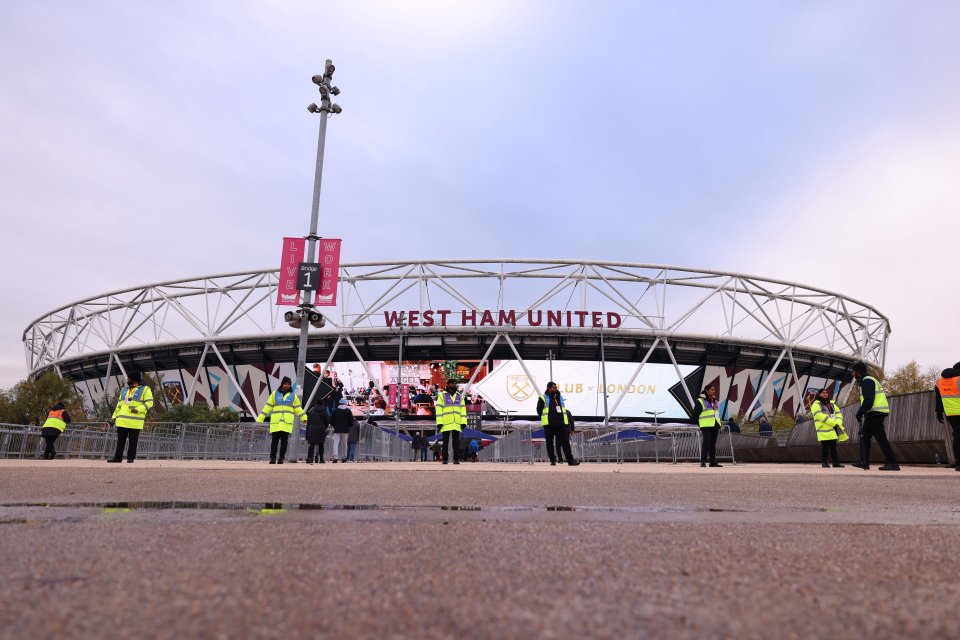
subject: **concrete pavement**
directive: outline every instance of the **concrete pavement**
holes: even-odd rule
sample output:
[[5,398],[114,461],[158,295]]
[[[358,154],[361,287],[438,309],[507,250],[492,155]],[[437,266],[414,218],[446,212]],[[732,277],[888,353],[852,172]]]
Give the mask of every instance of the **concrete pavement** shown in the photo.
[[337,465],[143,461],[113,466],[99,461],[0,461],[0,557],[6,570],[0,589],[0,638],[49,637],[386,637],[390,638],[743,637],[956,637],[960,531],[960,473],[942,468],[906,468],[897,474],[809,465],[742,465],[713,469],[667,464],[586,465],[576,466],[410,463]]

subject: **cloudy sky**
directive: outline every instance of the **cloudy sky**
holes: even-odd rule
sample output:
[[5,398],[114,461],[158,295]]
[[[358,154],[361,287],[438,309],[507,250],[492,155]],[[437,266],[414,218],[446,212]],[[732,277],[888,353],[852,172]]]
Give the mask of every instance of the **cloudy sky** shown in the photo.
[[[533,2],[96,2],[35,0],[0,4],[0,211],[3,231],[0,242],[0,386],[9,386],[26,374],[20,334],[29,322],[52,308],[106,291],[160,280],[275,266],[279,236],[302,234],[309,218],[317,121],[304,107],[318,97],[309,77],[334,58],[344,115],[330,121],[320,233],[344,238],[344,260],[509,256],[624,260],[738,271],[825,287],[872,304],[892,320],[889,366],[909,361],[942,366],[960,359],[956,270],[960,192],[960,2]],[[456,248],[432,246],[430,232],[398,236],[403,228],[457,234]]]

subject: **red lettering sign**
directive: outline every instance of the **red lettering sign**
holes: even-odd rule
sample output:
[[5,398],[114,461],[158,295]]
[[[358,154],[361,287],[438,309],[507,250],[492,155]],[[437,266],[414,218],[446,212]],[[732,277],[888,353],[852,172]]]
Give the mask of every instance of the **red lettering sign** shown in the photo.
[[305,239],[296,237],[284,237],[277,291],[276,305],[298,306],[300,302],[300,293],[297,287],[297,274],[299,264],[304,261],[305,253]]

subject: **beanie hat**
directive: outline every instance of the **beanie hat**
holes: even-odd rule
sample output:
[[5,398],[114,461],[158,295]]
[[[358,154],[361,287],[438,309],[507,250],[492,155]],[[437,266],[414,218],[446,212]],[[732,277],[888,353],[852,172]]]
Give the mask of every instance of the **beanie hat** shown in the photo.
[[292,384],[291,378],[287,376],[284,376],[281,381],[281,386],[285,384]]
[[853,367],[853,371],[858,372],[862,374],[867,374],[868,370],[866,363],[862,362],[857,362]]
[[127,374],[128,380],[131,380],[137,383],[140,383],[142,379],[141,373],[138,371],[131,371]]

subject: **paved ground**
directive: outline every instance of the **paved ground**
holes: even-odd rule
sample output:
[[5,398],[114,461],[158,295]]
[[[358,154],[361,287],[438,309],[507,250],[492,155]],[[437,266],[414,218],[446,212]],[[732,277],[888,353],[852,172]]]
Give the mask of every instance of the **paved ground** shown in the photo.
[[373,637],[390,638],[743,637],[747,638],[872,637],[960,637],[956,606],[960,598],[960,473],[942,468],[906,468],[898,474],[800,465],[749,465],[705,470],[693,465],[583,465],[579,467],[473,464],[443,467],[434,463],[270,466],[260,463],[138,461],[135,465],[58,461],[0,461],[0,559],[5,570],[0,592],[0,638],[81,637]]

